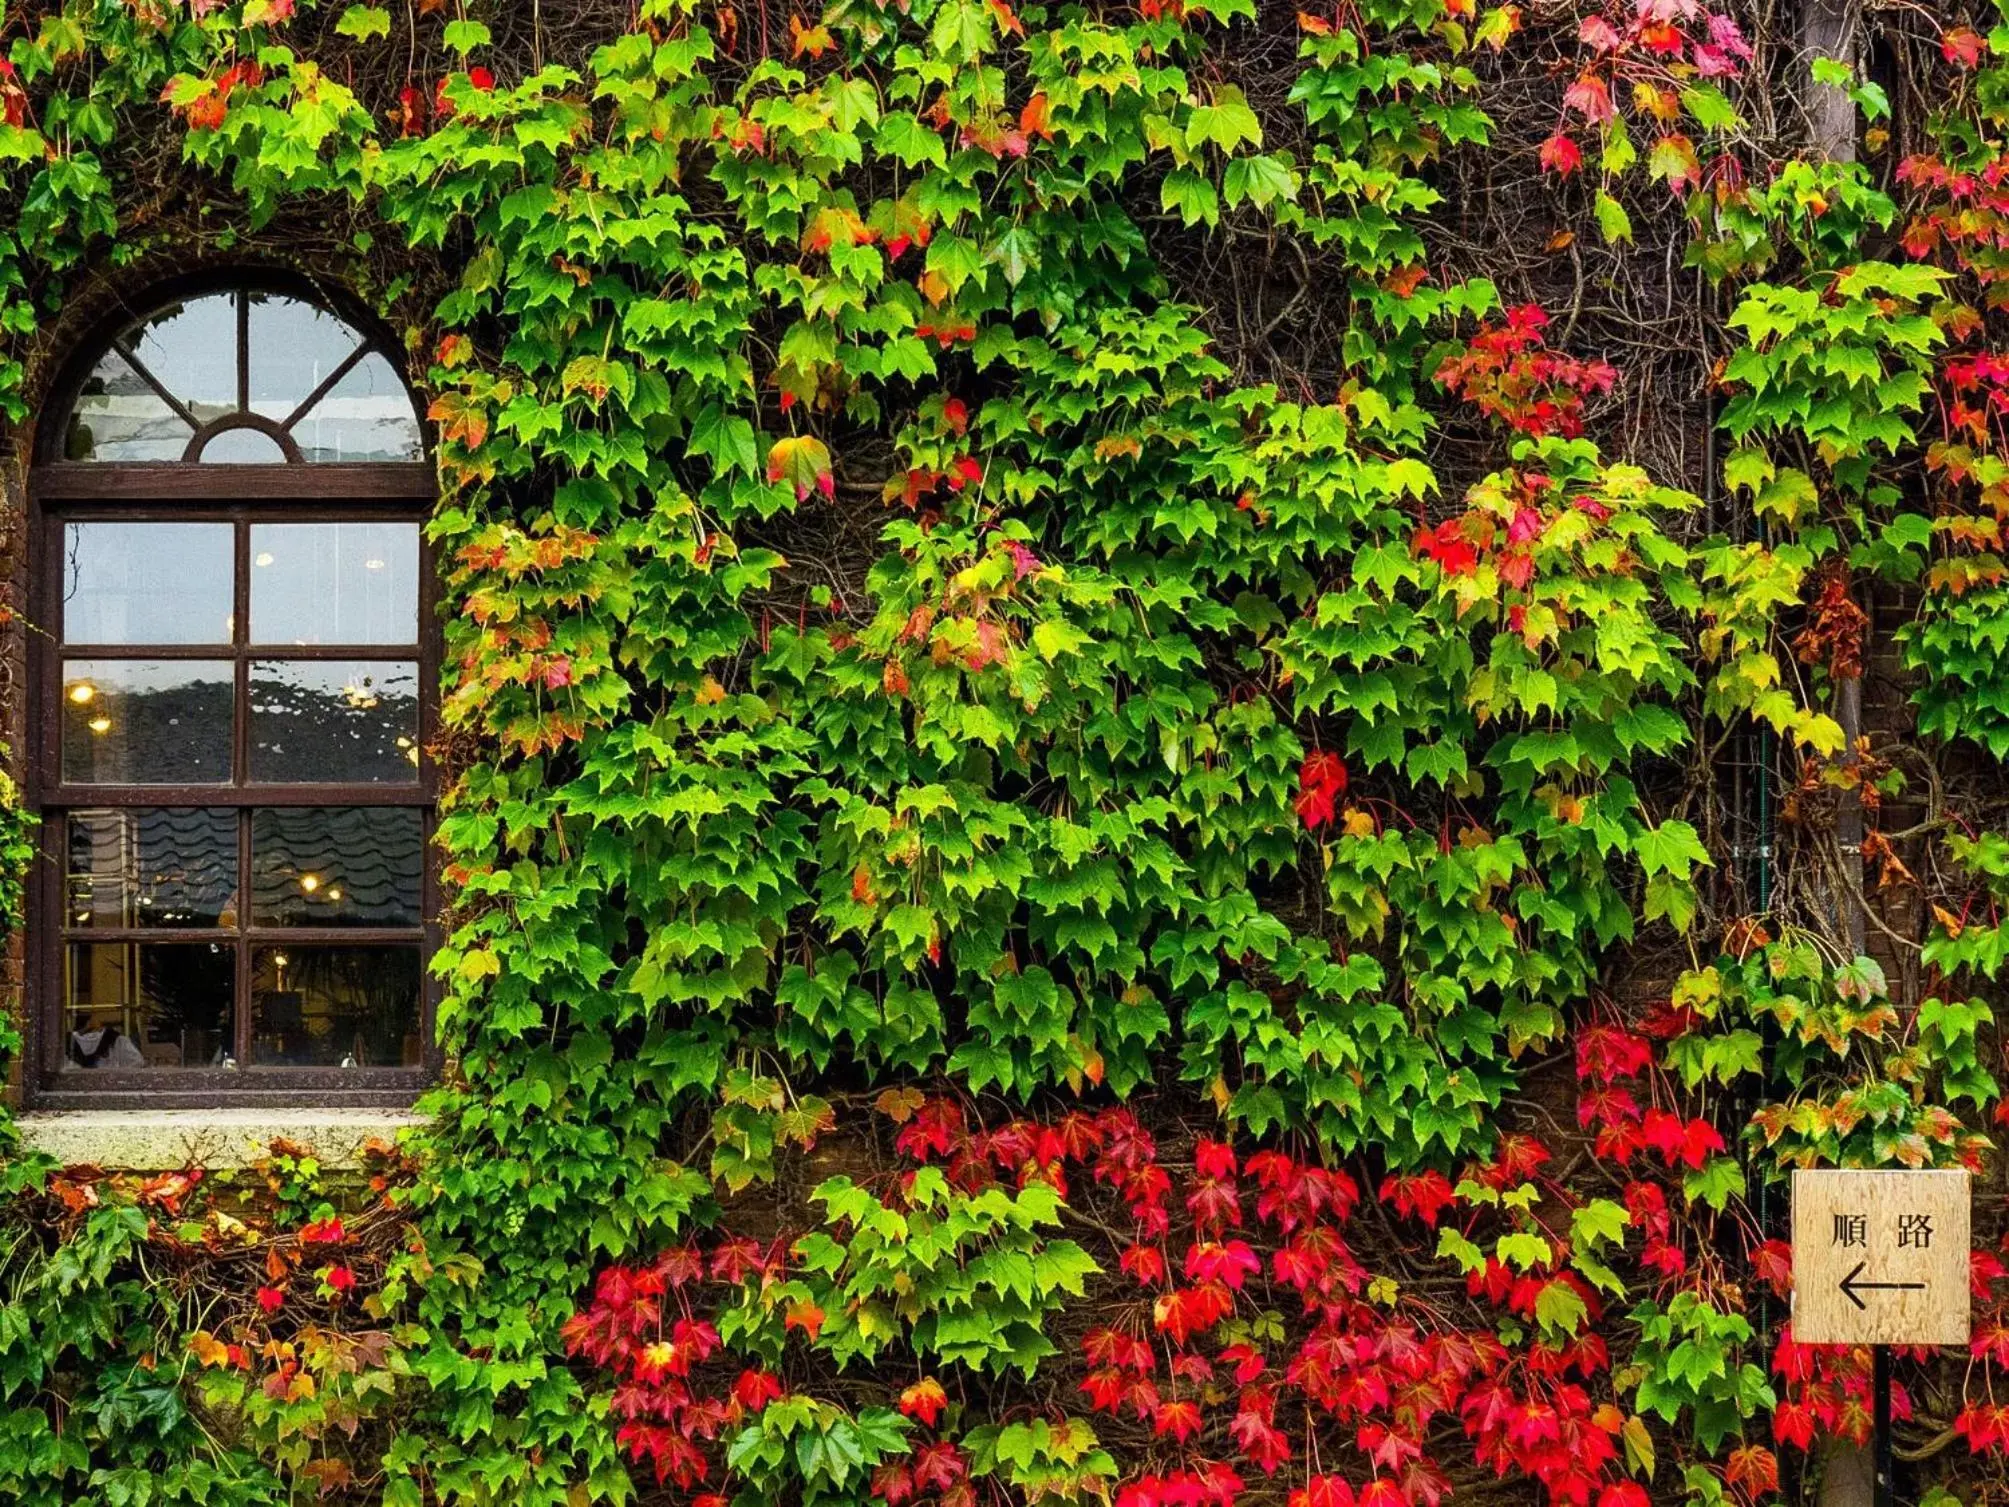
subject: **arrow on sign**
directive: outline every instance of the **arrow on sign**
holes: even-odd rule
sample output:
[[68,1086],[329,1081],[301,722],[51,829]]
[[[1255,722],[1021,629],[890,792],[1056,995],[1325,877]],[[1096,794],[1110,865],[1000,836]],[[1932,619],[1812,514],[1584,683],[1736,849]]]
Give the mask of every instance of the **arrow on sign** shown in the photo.
[[1882,1282],[1857,1280],[1866,1267],[1866,1260],[1858,1263],[1839,1283],[1839,1289],[1859,1311],[1867,1307],[1858,1293],[1867,1290],[1924,1290],[1927,1284],[1923,1282]]

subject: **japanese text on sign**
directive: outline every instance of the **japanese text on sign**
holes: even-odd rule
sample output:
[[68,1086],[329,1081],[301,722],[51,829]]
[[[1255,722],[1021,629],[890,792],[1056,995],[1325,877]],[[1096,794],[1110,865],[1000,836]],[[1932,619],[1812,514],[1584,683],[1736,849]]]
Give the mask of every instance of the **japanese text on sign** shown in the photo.
[[1965,1344],[1969,1330],[1968,1258],[1970,1214],[1969,1175],[1963,1171],[1816,1170],[1794,1172],[1792,1204],[1793,1317],[1794,1337],[1804,1343],[1895,1344]]

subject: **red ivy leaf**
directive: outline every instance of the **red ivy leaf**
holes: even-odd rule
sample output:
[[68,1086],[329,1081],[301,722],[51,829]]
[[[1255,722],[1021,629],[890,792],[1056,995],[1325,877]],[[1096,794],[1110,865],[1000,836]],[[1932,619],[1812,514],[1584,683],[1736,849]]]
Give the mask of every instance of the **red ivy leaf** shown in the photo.
[[899,1399],[899,1411],[905,1416],[917,1419],[926,1426],[933,1427],[947,1403],[946,1394],[938,1380],[927,1378],[903,1390]]

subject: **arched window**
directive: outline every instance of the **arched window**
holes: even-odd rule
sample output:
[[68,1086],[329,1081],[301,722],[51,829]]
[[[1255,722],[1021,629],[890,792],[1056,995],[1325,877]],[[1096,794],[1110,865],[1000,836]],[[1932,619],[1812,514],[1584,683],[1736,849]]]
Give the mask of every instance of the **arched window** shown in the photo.
[[427,746],[435,664],[430,562],[420,528],[435,491],[416,410],[386,345],[295,289],[254,284],[166,300],[86,353],[42,429],[42,459],[31,475],[34,735],[27,790],[43,822],[28,923],[39,1102],[202,1104],[280,1098],[367,1103],[411,1095],[428,1070],[430,1014],[425,962],[433,900],[429,854],[433,777]]

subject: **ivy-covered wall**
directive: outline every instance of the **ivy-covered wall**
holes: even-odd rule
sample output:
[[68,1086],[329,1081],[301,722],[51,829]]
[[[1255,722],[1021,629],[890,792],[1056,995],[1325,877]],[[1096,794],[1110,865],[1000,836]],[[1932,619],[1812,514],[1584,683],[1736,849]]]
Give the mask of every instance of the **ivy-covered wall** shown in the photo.
[[[1805,60],[1796,9],[1652,0],[1033,5],[979,0],[710,3],[69,0],[0,11],[0,395],[24,445],[80,298],[172,265],[279,261],[348,287],[403,332],[435,432],[446,579],[444,1081],[422,1131],[345,1184],[283,1143],[246,1175],[121,1173],[12,1154],[0,1172],[0,1499],[30,1503],[599,1503],[1424,1507],[1474,1499],[1604,1507],[1801,1499],[1869,1424],[1866,1354],[1795,1344],[1784,1318],[1783,1174],[1794,1165],[1965,1165],[1977,1171],[1976,1345],[1899,1362],[1906,1492],[1935,1503],[2002,1501],[2009,1421],[1996,1073],[2009,859],[2004,277],[2009,21],[1985,6],[1875,11],[1849,64]],[[1795,91],[1854,109],[1860,161],[1811,149]],[[16,915],[26,819],[7,801],[8,913]]]

